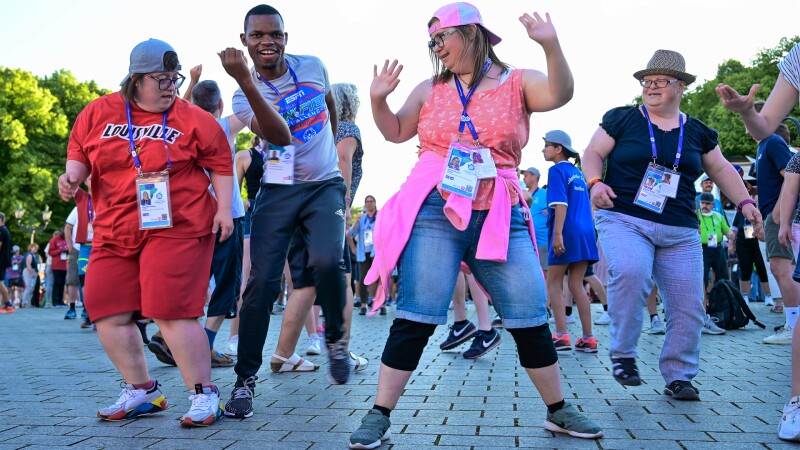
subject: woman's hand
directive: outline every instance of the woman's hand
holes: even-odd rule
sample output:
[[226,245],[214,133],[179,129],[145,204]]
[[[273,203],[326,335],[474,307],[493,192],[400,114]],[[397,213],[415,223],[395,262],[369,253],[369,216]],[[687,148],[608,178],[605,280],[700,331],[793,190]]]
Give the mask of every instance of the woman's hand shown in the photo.
[[395,90],[400,81],[398,78],[403,69],[403,65],[399,65],[396,59],[390,65],[388,60],[385,61],[380,73],[378,73],[377,65],[374,66],[374,71],[373,80],[370,89],[370,95],[373,100],[385,100],[387,96]]
[[720,82],[715,89],[722,102],[723,106],[727,109],[738,113],[742,113],[753,109],[755,96],[760,86],[758,83],[752,86],[747,96],[740,95],[735,89]]
[[566,250],[564,246],[563,239],[563,234],[554,234],[553,239],[553,249],[554,253],[558,256],[562,255]]
[[523,24],[530,38],[543,46],[546,44],[557,40],[557,34],[553,25],[550,19],[549,13],[545,13],[545,20],[535,11],[532,16],[526,13],[519,17],[519,21]]
[[757,209],[753,204],[749,203],[743,207],[741,212],[747,220],[749,222],[754,226],[754,233],[758,240],[763,241],[765,240],[764,233],[764,226],[763,222],[762,217],[758,209]]
[[608,186],[602,182],[596,182],[593,186],[590,192],[590,197],[592,205],[596,208],[601,209],[608,209],[613,207],[614,205],[612,200],[617,197],[613,190]]
[[216,236],[217,232],[220,231],[219,241],[221,242],[226,240],[233,233],[233,221],[232,221],[230,209],[226,211],[219,210],[215,215],[213,221],[212,232]]

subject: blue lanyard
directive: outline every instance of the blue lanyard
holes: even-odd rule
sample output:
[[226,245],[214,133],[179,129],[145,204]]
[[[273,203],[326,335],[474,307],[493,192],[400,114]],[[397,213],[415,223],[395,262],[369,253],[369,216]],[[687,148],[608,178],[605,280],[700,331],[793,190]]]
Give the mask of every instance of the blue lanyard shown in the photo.
[[89,223],[91,224],[93,221],[93,215],[94,217],[91,199],[91,195],[89,194],[87,194],[88,202],[88,213]]
[[[299,83],[296,74],[287,61],[286,62],[287,68],[295,86],[293,93],[298,92],[299,90]],[[276,96],[280,97],[281,93],[272,83],[263,77],[256,71],[257,78],[260,80],[270,88],[273,90]],[[299,109],[300,103],[300,96],[297,96],[295,100],[294,117],[292,118],[297,118],[300,113]],[[286,120],[290,127],[296,125],[291,123],[285,115],[284,118]],[[288,115],[289,111],[287,104],[287,110],[286,114]]]
[[[679,123],[680,127],[679,136],[675,160],[673,164],[673,170],[677,171],[681,156],[684,137],[684,125],[683,114],[679,114]],[[657,152],[652,124],[652,123],[644,103],[642,106],[642,110],[648,122],[648,128],[652,150],[652,154],[653,162],[656,163],[657,157]]]
[[488,59],[484,65],[483,70],[465,97],[463,89],[457,75],[454,77],[456,86],[463,108],[459,126],[459,133],[463,133],[466,124],[469,129],[474,141],[478,141],[479,137],[473,123],[467,113],[467,104],[484,75],[486,74],[491,65],[491,61]]
[[[138,155],[133,135],[133,129],[130,103],[126,100],[126,109],[130,151],[134,162],[134,165],[139,175],[142,176],[141,164]],[[168,151],[166,135],[168,111],[163,112],[162,125],[162,137],[167,160],[167,170],[171,170],[171,162]]]

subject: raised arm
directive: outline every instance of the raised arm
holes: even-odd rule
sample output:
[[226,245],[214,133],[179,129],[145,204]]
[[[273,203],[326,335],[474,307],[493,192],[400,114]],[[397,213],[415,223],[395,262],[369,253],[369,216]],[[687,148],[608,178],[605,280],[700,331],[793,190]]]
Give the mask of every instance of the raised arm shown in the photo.
[[202,71],[202,63],[190,69],[190,82],[183,96],[184,100],[191,102],[192,89],[196,86],[200,79]]
[[247,66],[247,62],[242,51],[232,48],[228,48],[218,53],[224,68],[229,75],[234,78],[247,99],[254,114],[250,127],[255,134],[273,144],[280,146],[290,145],[292,141],[292,136],[288,126],[285,121],[275,109],[269,105],[259,91]]
[[374,77],[370,89],[370,94],[373,117],[378,128],[387,141],[395,143],[405,142],[416,135],[420,111],[430,92],[430,82],[426,81],[419,84],[412,92],[404,104],[397,113],[392,112],[387,102],[388,95],[394,91],[400,81],[398,77],[404,67],[394,60],[391,64],[386,60],[380,73],[378,73],[378,67],[374,65]]
[[526,105],[529,112],[539,112],[552,110],[561,107],[572,99],[574,88],[574,83],[571,71],[562,50],[554,27],[547,12],[544,19],[535,11],[532,16],[526,13],[519,18],[520,22],[524,25],[529,37],[543,47],[547,63],[547,74],[532,70],[524,70],[523,81]]
[[722,101],[724,107],[739,114],[743,121],[748,132],[757,140],[762,140],[772,134],[798,101],[799,91],[793,86],[780,73],[774,87],[760,113],[756,112],[754,105],[755,95],[759,88],[758,84],[753,85],[746,96],[741,95],[730,86],[720,83],[715,90]]

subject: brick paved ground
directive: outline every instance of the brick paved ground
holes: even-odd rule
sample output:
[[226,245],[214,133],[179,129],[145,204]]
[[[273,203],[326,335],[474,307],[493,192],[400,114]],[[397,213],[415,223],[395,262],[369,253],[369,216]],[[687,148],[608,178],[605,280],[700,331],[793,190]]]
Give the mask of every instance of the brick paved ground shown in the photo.
[[[525,372],[518,367],[512,337],[503,331],[503,343],[492,353],[476,361],[465,360],[456,352],[439,353],[438,346],[448,329],[440,326],[392,417],[392,439],[381,448],[426,448],[436,446],[462,448],[659,449],[777,449],[791,447],[775,435],[780,413],[789,391],[789,346],[766,346],[759,342],[767,333],[750,325],[748,329],[717,336],[704,335],[701,372],[694,382],[701,390],[703,402],[676,402],[661,394],[663,383],[656,366],[663,336],[642,335],[639,367],[646,385],[625,389],[611,378],[606,350],[607,327],[595,327],[602,348],[598,354],[560,353],[565,395],[604,427],[606,438],[596,441],[583,441],[550,433],[541,427],[545,410]],[[256,393],[256,415],[246,420],[224,419],[207,429],[181,430],[177,420],[188,408],[187,394],[176,369],[162,365],[148,352],[152,374],[162,385],[172,407],[159,415],[121,423],[102,423],[94,417],[97,408],[112,403],[118,393],[119,376],[105,356],[94,332],[80,329],[77,321],[63,321],[63,309],[24,310],[0,318],[0,338],[3,350],[0,371],[0,449],[58,448],[261,449],[345,449],[349,434],[374,401],[379,357],[393,316],[355,317],[352,349],[370,358],[371,366],[347,385],[333,387],[325,380],[325,356],[310,358],[324,367],[317,373],[275,375],[263,367]],[[213,378],[226,400],[234,380],[232,368],[213,369]],[[753,312],[771,328],[783,319],[758,303]],[[276,342],[280,318],[274,315],[264,356],[266,361]],[[220,332],[219,344],[227,338],[227,323]],[[579,325],[570,325],[571,332],[579,334]]]

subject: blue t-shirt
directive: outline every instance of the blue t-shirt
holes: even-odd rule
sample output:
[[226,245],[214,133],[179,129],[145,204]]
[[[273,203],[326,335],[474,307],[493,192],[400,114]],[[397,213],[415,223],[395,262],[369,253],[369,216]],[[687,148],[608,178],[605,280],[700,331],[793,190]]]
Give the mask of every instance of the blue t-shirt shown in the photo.
[[[696,215],[694,183],[702,173],[701,156],[716,148],[718,139],[716,130],[710,129],[698,119],[687,115],[685,120],[683,150],[678,170],[681,174],[677,197],[668,199],[663,212],[659,214],[634,204],[635,198],[648,165],[653,160],[647,121],[638,107],[629,107],[613,108],[605,114],[600,125],[615,141],[615,146],[608,158],[604,183],[613,189],[617,197],[611,210],[620,213],[661,224],[698,229],[699,223]],[[653,125],[654,135],[658,155],[657,163],[672,169],[676,154],[679,132],[678,128],[666,132]]]
[[784,179],[780,172],[785,169],[792,155],[787,144],[780,136],[774,134],[759,143],[757,148],[756,165],[758,193],[758,204],[762,217],[766,218],[766,216],[772,212],[777,203],[778,199]]
[[[589,196],[585,179],[579,169],[567,161],[561,161],[548,170],[548,187],[546,195],[548,207],[552,209],[548,215],[548,265],[558,265],[581,261],[589,261],[590,264],[598,261],[598,252]],[[562,232],[565,251],[560,257],[555,254],[552,243],[555,223],[555,208],[558,204],[567,206],[565,220]]]
[[530,206],[530,210],[533,222],[537,246],[548,246],[548,220],[549,214],[547,200],[547,190],[544,188],[539,188],[532,194],[532,198]]

